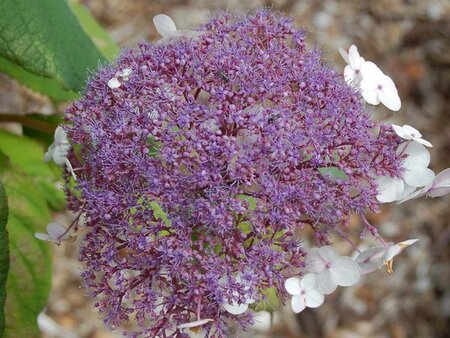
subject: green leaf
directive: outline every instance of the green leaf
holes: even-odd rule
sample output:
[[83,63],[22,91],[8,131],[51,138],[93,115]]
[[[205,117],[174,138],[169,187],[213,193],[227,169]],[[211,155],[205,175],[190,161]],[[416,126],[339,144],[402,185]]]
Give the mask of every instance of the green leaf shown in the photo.
[[75,0],[69,0],[68,2],[71,9],[77,18],[81,26],[85,32],[89,35],[96,46],[103,54],[107,59],[111,61],[115,59],[119,52],[119,48],[115,42],[111,38],[109,34],[104,30],[90,13],[79,1]]
[[37,185],[37,190],[42,193],[51,208],[55,210],[62,210],[65,206],[65,199],[64,192],[57,187],[58,178],[52,170],[49,164],[43,161],[44,151],[41,145],[35,141],[31,139],[13,134],[0,130],[0,150],[8,156],[12,164],[19,166],[24,172],[30,176]]
[[4,310],[6,298],[6,286],[7,276],[9,268],[9,251],[8,234],[6,230],[6,226],[8,217],[8,206],[7,197],[3,186],[0,180],[0,337],[2,337],[5,329],[5,314]]
[[104,62],[104,58],[80,26],[75,16],[70,9],[66,1],[62,0],[1,0],[0,5],[0,56],[20,66],[29,72],[41,76],[57,80],[67,89],[78,91],[83,90],[87,76],[87,71],[92,71],[97,68],[99,61]]
[[338,168],[334,167],[319,167],[318,170],[322,176],[337,180],[346,180],[349,178],[348,177],[345,173],[345,172]]
[[150,203],[150,206],[154,213],[154,217],[157,219],[161,219],[164,223],[165,224],[169,226],[171,225],[171,221],[168,219],[167,215],[163,210],[159,204],[155,201],[154,201]]
[[25,70],[21,67],[10,61],[4,58],[0,57],[0,71],[19,81],[21,83],[32,90],[47,96],[50,97],[53,101],[58,102],[71,101],[79,96],[76,92],[64,89],[61,83],[53,79],[43,77],[34,74]]
[[5,338],[30,337],[41,337],[37,324],[37,316],[42,310],[46,304],[51,285],[51,246],[33,237],[35,232],[45,232],[46,225],[50,222],[50,215],[44,197],[32,179],[19,167],[11,165],[3,169],[1,177],[8,197],[9,207],[9,214],[7,228],[9,234],[10,252],[10,267],[7,282],[7,293],[5,311],[6,323]]
[[276,289],[274,288],[268,288],[262,291],[263,299],[259,302],[251,306],[257,311],[267,311],[271,312],[276,310],[279,306],[280,302],[277,296]]
[[257,199],[256,199],[252,197],[247,195],[240,194],[236,196],[239,199],[243,200],[247,202],[249,206],[249,210],[251,211],[255,211],[257,206]]

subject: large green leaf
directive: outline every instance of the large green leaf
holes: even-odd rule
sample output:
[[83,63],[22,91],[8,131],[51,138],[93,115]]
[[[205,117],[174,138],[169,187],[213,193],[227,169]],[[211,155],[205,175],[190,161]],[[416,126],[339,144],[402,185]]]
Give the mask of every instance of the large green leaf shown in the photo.
[[0,130],[0,150],[4,152],[9,158],[12,163],[19,166],[37,184],[37,188],[43,195],[52,209],[57,210],[62,210],[65,206],[65,196],[62,190],[57,188],[58,177],[52,170],[49,164],[43,161],[44,151],[42,146],[34,140],[13,134]]
[[78,91],[83,90],[87,75],[87,71],[96,69],[100,61],[106,61],[92,41],[83,30],[65,0],[1,0],[0,5],[0,55],[34,74],[58,80],[67,89]]
[[6,230],[6,225],[8,217],[8,206],[7,199],[1,180],[0,181],[0,337],[3,335],[5,327],[5,316],[4,309],[6,298],[6,284],[7,276],[9,268],[9,251],[8,234]]
[[78,94],[73,91],[65,90],[59,82],[53,79],[48,78],[36,75],[23,69],[23,68],[4,58],[0,57],[0,71],[14,78],[27,87],[37,92],[50,97],[53,101],[58,102],[68,101],[77,98]]
[[35,232],[45,232],[46,225],[50,222],[50,215],[44,197],[32,179],[20,168],[11,164],[1,166],[1,177],[8,197],[9,209],[7,228],[9,235],[10,264],[6,287],[6,298],[5,315],[6,319],[5,338],[25,337],[29,338],[40,337],[37,321],[37,316],[42,310],[47,302],[51,284],[51,246],[33,237]]
[[99,24],[86,8],[77,0],[69,0],[69,5],[71,9],[77,18],[80,24],[83,29],[91,38],[96,46],[103,54],[107,59],[111,61],[115,59],[119,52],[119,48],[116,43],[112,40],[110,36]]

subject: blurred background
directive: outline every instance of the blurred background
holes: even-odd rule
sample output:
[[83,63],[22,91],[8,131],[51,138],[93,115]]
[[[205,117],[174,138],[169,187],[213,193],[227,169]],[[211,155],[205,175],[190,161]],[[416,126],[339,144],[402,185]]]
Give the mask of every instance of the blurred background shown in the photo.
[[[82,0],[81,2],[108,31],[114,40],[123,47],[134,47],[141,40],[155,40],[159,37],[152,24],[152,17],[159,13],[165,13],[172,17],[180,28],[188,28],[207,21],[209,15],[219,9],[227,9],[232,12],[246,12],[265,5],[293,16],[297,26],[307,29],[310,49],[316,45],[324,51],[325,59],[339,70],[343,70],[344,64],[337,52],[339,47],[347,48],[356,43],[362,56],[377,63],[383,71],[394,79],[403,102],[401,111],[392,116],[381,108],[377,109],[380,118],[389,117],[392,123],[414,125],[434,146],[431,150],[431,167],[436,173],[450,166],[450,0],[379,0],[375,1],[299,0],[230,0],[226,1],[208,0]],[[383,236],[395,242],[411,238],[419,238],[420,242],[407,250],[396,260],[395,273],[389,276],[385,271],[378,271],[365,277],[354,287],[341,289],[330,295],[319,309],[307,310],[296,317],[288,307],[274,314],[272,327],[269,314],[262,314],[253,332],[237,333],[238,337],[363,338],[450,337],[450,197],[412,201],[400,206],[385,205],[381,214],[371,215],[370,221],[378,227]],[[77,243],[65,243],[54,248],[53,287],[50,300],[46,310],[39,319],[44,338],[97,338],[120,337],[120,332],[109,332],[93,309],[92,302],[80,287]],[[0,74],[0,113],[19,112],[51,113],[64,107],[56,107],[45,98],[25,88],[5,75]],[[354,238],[358,238],[360,220],[356,218],[352,224]],[[65,223],[73,216],[66,214],[57,214],[53,217]]]

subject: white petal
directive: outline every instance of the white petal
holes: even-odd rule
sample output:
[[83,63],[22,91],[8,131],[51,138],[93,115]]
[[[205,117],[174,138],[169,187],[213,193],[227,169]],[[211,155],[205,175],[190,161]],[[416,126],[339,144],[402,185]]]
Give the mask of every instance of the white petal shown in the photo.
[[403,246],[409,246],[419,241],[419,239],[411,239],[407,240],[397,243],[398,245]]
[[331,262],[334,258],[338,256],[335,250],[330,246],[323,246],[319,248],[313,248],[309,251],[305,261],[306,267],[310,272],[319,273],[325,270],[326,264]]
[[333,263],[330,269],[332,279],[337,285],[342,286],[350,286],[355,284],[359,280],[361,275],[359,266],[352,258],[348,257],[338,257]]
[[402,127],[405,131],[406,132],[410,135],[416,137],[422,137],[422,134],[415,128],[409,125],[403,125],[403,127]]
[[288,278],[285,282],[285,288],[287,292],[291,295],[297,295],[301,293],[302,289],[300,285],[300,279],[295,277],[290,277],[292,278]]
[[39,233],[35,233],[35,237],[38,239],[48,241],[54,242],[54,239],[49,235],[45,233],[43,233],[37,232]]
[[74,180],[76,181],[77,179],[76,175],[70,162],[67,158],[65,158],[65,162],[67,169],[71,174]]
[[301,279],[300,284],[300,289],[307,291],[315,288],[316,286],[316,275],[313,273],[308,273]]
[[396,256],[401,253],[404,249],[418,241],[418,239],[412,239],[410,240],[404,241],[391,246],[386,252],[384,256],[383,257],[383,261],[387,261],[391,260]]
[[54,133],[54,138],[56,142],[56,143],[67,142],[67,134],[65,130],[60,126],[57,126]]
[[414,165],[410,164],[406,170],[404,176],[404,181],[409,185],[415,187],[423,187],[431,183],[435,176],[434,172],[430,169],[419,165]]
[[437,175],[436,176],[433,181],[433,186],[438,187],[446,187],[450,186],[450,168],[448,168],[444,170]]
[[427,194],[427,192],[426,187],[422,189],[419,189],[410,194],[402,199],[398,202],[396,203],[400,204],[412,199],[419,198]]
[[402,179],[390,177],[388,176],[384,176],[377,179],[378,188],[379,194],[378,192],[377,198],[380,203],[387,203],[395,201],[402,192],[404,188],[404,183]]
[[237,315],[244,313],[248,308],[248,304],[238,304],[237,302],[233,302],[233,304],[230,304],[226,303],[223,305],[226,311],[232,314]]
[[[407,168],[411,165],[419,165],[424,167],[428,167],[430,160],[430,154],[428,150],[422,145],[415,142],[409,142],[404,152],[407,156],[404,162],[405,167]],[[404,142],[397,149],[404,149]]]
[[329,294],[335,291],[337,287],[337,284],[332,280],[330,270],[328,269],[324,271],[317,275],[317,291],[318,291],[323,294]]
[[56,146],[53,151],[53,160],[57,165],[61,165],[65,164],[67,155],[70,148],[70,146],[66,145],[62,145],[64,146]]
[[291,300],[291,306],[294,313],[299,313],[305,309],[306,305],[306,301],[303,295],[295,295],[297,296],[293,296]]
[[114,89],[118,88],[122,85],[121,84],[117,78],[115,77],[114,77],[110,79],[107,84],[109,88]]
[[351,66],[347,65],[344,69],[344,78],[347,84],[351,85],[352,83],[357,84],[357,75],[355,71]]
[[410,186],[409,184],[405,183],[404,184],[404,188],[402,192],[397,196],[396,200],[402,200],[406,197],[412,193],[416,190],[416,187]]
[[371,79],[365,79],[363,76],[361,83],[360,82],[361,93],[366,102],[373,105],[378,105],[380,102],[379,94],[379,90],[377,87],[377,83],[373,82],[373,80]]
[[319,273],[325,270],[326,266],[326,262],[319,256],[319,252],[318,248],[314,248],[309,251],[307,256],[305,260],[307,270],[311,272],[318,273]]
[[67,234],[66,231],[67,229],[62,225],[58,223],[54,222],[50,223],[49,223],[46,228],[48,233],[53,239],[58,240],[63,240],[68,238],[69,236],[68,232]]
[[50,145],[47,151],[44,155],[44,161],[47,162],[51,161],[53,158],[54,151],[55,147],[55,145],[54,143]]
[[305,294],[306,306],[310,308],[316,308],[323,304],[324,300],[324,295],[319,292],[318,291],[313,289],[309,291]]
[[203,319],[188,323],[178,325],[177,329],[191,328],[200,326],[210,322],[214,321],[214,319],[209,319],[209,318],[207,319]]
[[360,55],[355,45],[351,45],[351,46],[349,49],[348,58],[349,56],[349,65],[350,65],[354,68],[355,66],[359,64]]
[[246,299],[246,304],[254,304],[255,302],[256,301],[250,298],[248,299]]
[[421,138],[414,138],[413,140],[418,143],[428,147],[433,147],[431,143],[428,141]]
[[348,65],[349,62],[349,56],[347,52],[342,48],[339,48],[338,50],[341,56]]
[[323,246],[317,249],[318,251],[319,256],[325,261],[328,262],[330,262],[335,259],[338,255],[334,248],[332,246],[328,245],[327,246]]
[[132,72],[133,71],[129,68],[127,68],[123,69],[124,70],[118,72],[117,75],[121,77],[127,78]]
[[450,186],[445,186],[447,187],[435,187],[428,192],[427,195],[432,198],[439,197],[446,195],[450,193]]
[[411,135],[408,131],[404,129],[404,127],[393,124],[391,125],[395,133],[400,137],[406,140],[410,140],[412,139]]
[[393,111],[396,111],[400,110],[401,106],[401,101],[399,95],[398,97],[398,93],[387,89],[382,89],[379,93],[378,95],[381,102],[389,109]]
[[164,14],[158,14],[153,17],[153,22],[155,26],[156,29],[161,36],[165,38],[173,36],[173,35],[177,30],[176,26],[173,20],[168,16]]
[[381,102],[379,96],[379,90],[376,88],[374,88],[374,84],[369,82],[371,80],[365,80],[364,77],[360,84],[361,89],[362,91],[361,93],[366,102],[373,105],[377,105]]
[[384,75],[382,71],[372,62],[368,61],[364,62],[364,63],[361,68],[361,72],[363,77],[363,79],[370,80],[369,82],[371,83],[375,83],[381,81],[383,75]]
[[385,247],[381,246],[369,248],[360,253],[356,258],[355,261],[359,264],[360,268],[361,275],[369,273],[377,269],[385,251]]
[[449,193],[450,191],[450,168],[447,168],[441,172],[434,178],[432,183],[423,189],[426,190],[426,194],[431,197],[440,197],[445,195]]

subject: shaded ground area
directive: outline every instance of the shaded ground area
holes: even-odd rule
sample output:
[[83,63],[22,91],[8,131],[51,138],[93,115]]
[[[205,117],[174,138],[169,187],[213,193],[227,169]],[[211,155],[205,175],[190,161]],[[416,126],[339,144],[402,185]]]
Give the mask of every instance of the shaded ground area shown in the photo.
[[[347,47],[355,43],[364,57],[375,62],[395,80],[404,106],[390,121],[399,124],[408,123],[420,129],[425,138],[433,143],[431,168],[438,172],[450,165],[450,3],[446,1],[397,0],[353,1],[276,0],[272,1],[252,0],[209,1],[205,0],[178,1],[118,0],[82,0],[120,45],[131,47],[141,40],[153,40],[157,38],[152,22],[153,15],[163,12],[172,16],[182,29],[206,21],[211,10],[224,9],[239,12],[262,6],[270,6],[293,15],[298,26],[308,28],[311,48],[316,43],[325,53],[327,59],[341,70],[344,65],[337,52],[338,47]],[[273,328],[268,327],[266,318],[257,332],[240,334],[239,337],[328,337],[332,338],[381,337],[403,338],[410,337],[448,337],[450,333],[449,319],[450,315],[450,248],[450,197],[440,199],[415,201],[399,206],[386,206],[381,214],[372,215],[371,221],[379,227],[382,234],[395,241],[418,237],[421,241],[396,260],[395,273],[389,277],[384,271],[379,271],[361,280],[356,287],[343,289],[328,297],[324,305],[316,310],[305,311],[295,317],[288,308],[275,315]],[[76,243],[66,243],[55,249],[54,286],[46,314],[40,319],[44,325],[44,337],[81,337],[85,338],[120,337],[119,333],[108,332],[93,310],[91,302],[80,287]],[[14,82],[2,75],[0,85],[1,110],[5,112],[51,112],[54,108],[42,98],[25,90]],[[359,220],[355,218],[352,227],[357,239]],[[376,109],[383,115],[389,112]],[[69,215],[56,215],[63,218]]]

